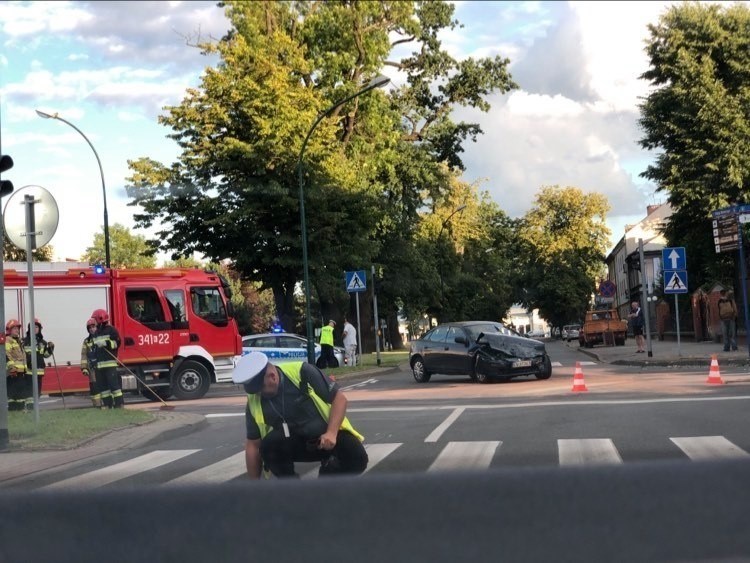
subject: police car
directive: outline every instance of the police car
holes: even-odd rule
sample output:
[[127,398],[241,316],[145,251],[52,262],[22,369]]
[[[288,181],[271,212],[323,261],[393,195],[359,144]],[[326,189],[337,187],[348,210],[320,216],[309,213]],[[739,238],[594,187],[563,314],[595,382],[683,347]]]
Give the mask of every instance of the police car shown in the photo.
[[[280,332],[251,335],[242,337],[242,356],[252,351],[262,352],[272,361],[305,361],[307,357],[307,341],[304,337],[294,334]],[[334,354],[340,366],[345,366],[345,354],[343,349],[334,347]],[[321,353],[321,346],[316,342],[315,347],[315,358],[319,360]]]

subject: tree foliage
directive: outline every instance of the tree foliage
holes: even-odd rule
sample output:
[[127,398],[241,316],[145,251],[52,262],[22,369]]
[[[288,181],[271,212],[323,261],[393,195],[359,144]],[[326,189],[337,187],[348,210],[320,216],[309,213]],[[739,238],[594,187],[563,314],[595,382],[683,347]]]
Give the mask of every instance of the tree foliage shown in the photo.
[[580,319],[588,304],[595,289],[596,278],[601,275],[610,232],[605,223],[609,205],[605,197],[597,193],[586,194],[577,187],[546,186],[537,193],[534,205],[526,214],[519,229],[519,237],[525,264],[518,270],[523,272],[518,285],[523,288],[519,301],[531,308],[538,308],[541,316],[554,326],[561,327],[565,324]]
[[[126,227],[118,223],[109,226],[110,250],[110,260],[112,268],[155,268],[157,259],[151,254],[151,248],[143,235],[135,235]],[[88,247],[85,252],[80,259],[91,264],[104,264],[106,255],[105,249],[104,232],[94,234],[92,246]]]
[[[6,240],[3,249],[3,259],[7,262],[26,262],[26,251],[21,249],[13,244]],[[54,253],[54,248],[50,245],[46,245],[44,246],[32,251],[32,261],[47,262],[51,261]]]
[[750,31],[750,10],[744,5],[738,4],[726,7],[716,4],[685,3],[669,8],[656,24],[648,26],[650,35],[646,49],[649,59],[649,69],[642,75],[654,88],[642,104],[640,124],[643,131],[641,147],[657,151],[655,161],[641,175],[656,182],[657,190],[665,192],[674,211],[666,231],[670,244],[689,247],[691,283],[698,284],[731,278],[733,259],[725,255],[715,255],[710,211],[747,200],[750,175]]
[[[516,87],[507,71],[509,61],[500,57],[457,61],[441,48],[438,33],[456,26],[452,5],[444,2],[230,2],[223,3],[232,28],[222,40],[200,47],[221,57],[218,66],[206,70],[199,88],[188,90],[183,101],[160,118],[182,150],[178,161],[168,166],[145,157],[128,162],[133,173],[127,187],[133,203],[142,209],[135,216],[137,226],[164,225],[151,245],[176,257],[198,251],[215,261],[229,259],[242,278],[272,290],[280,319],[285,327],[296,326],[295,290],[303,277],[299,199],[298,162],[304,141],[310,133],[301,164],[314,311],[327,318],[351,303],[342,286],[343,273],[374,263],[385,274],[382,304],[390,317],[415,296],[401,280],[411,260],[421,266],[417,229],[423,209],[441,201],[450,190],[450,176],[462,168],[462,144],[482,132],[476,124],[454,123],[449,115],[458,104],[488,110],[487,95]],[[357,92],[386,66],[398,68],[407,81],[388,93],[375,90],[336,107],[337,102]],[[388,60],[395,47],[412,46],[412,53],[399,60]],[[310,126],[327,109],[330,113],[311,134]]]

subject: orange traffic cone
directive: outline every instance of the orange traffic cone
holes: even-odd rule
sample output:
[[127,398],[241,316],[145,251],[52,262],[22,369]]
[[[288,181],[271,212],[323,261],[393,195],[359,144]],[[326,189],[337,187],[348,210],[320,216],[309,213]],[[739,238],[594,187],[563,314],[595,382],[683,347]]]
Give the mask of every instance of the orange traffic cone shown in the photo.
[[588,391],[584,381],[584,378],[580,364],[580,362],[576,362],[572,391],[575,392],[584,392]]
[[709,374],[708,378],[706,382],[709,384],[725,384],[721,377],[720,372],[719,366],[716,353],[712,355],[712,356]]

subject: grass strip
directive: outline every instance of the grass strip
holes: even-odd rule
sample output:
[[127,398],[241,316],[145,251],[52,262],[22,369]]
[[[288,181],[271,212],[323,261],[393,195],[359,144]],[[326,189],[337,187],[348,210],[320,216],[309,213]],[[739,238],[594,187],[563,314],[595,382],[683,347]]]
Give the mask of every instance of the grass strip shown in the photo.
[[8,429],[11,449],[63,449],[72,447],[105,432],[149,422],[155,418],[154,414],[145,411],[122,409],[103,410],[91,408],[78,408],[59,410],[42,410],[39,414],[39,423],[35,422],[34,412],[8,412]]

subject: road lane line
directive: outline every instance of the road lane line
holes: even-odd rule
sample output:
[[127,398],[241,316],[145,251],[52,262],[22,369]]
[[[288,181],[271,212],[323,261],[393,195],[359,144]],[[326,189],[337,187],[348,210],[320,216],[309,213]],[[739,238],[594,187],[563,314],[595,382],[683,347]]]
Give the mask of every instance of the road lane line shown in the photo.
[[671,403],[708,402],[719,401],[750,400],[750,396],[714,397],[679,398],[645,399],[601,400],[581,400],[577,394],[574,399],[567,401],[547,401],[506,404],[477,404],[455,405],[404,406],[366,407],[347,409],[347,413],[408,412],[444,410],[450,410],[458,408],[482,410],[488,410],[556,406],[585,406],[618,405],[650,404]]
[[200,451],[196,449],[186,450],[158,450],[120,463],[82,474],[47,485],[41,489],[84,488],[88,489],[100,487],[120,480],[167,464]]
[[459,407],[454,410],[426,439],[425,437],[425,442],[437,442],[442,435],[455,420],[464,412],[465,408]]
[[220,461],[183,475],[169,481],[163,484],[168,486],[175,485],[191,485],[209,483],[221,483],[229,481],[237,477],[247,474],[245,459],[245,452],[242,451]]
[[476,441],[472,442],[449,442],[442,450],[438,456],[429,468],[428,472],[434,471],[455,470],[481,470],[486,469],[490,465],[496,450],[503,443],[500,441]]
[[[366,468],[365,473],[369,471],[402,445],[402,443],[380,443],[365,445],[369,460],[367,470]],[[320,466],[317,462],[314,467],[304,473],[301,478],[304,479],[312,479],[317,478]]]
[[611,439],[559,439],[558,444],[559,463],[561,466],[580,465],[603,464],[612,464],[623,463],[619,453]]
[[371,379],[354,384],[339,388],[343,391],[363,387],[367,385],[376,383],[379,381],[376,379],[371,378]]
[[729,459],[746,458],[749,454],[722,436],[704,436],[700,437],[686,437],[670,438],[670,440],[682,450],[691,460],[696,461],[719,459]]

